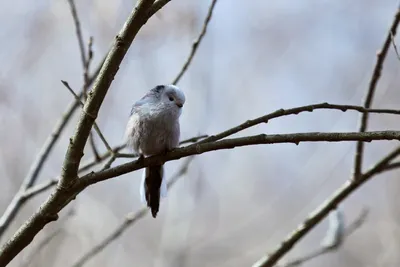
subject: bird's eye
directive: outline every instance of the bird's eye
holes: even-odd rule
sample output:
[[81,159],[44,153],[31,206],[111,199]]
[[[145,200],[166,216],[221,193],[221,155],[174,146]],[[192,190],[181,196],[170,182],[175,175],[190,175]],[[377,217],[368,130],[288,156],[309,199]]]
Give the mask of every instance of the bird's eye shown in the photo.
[[170,101],[174,101],[174,98],[170,96],[169,99]]

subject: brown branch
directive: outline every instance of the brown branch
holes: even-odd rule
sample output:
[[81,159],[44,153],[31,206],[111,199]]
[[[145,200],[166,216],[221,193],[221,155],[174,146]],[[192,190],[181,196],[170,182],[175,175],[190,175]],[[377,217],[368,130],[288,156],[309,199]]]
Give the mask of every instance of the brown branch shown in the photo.
[[149,10],[148,14],[148,18],[152,17],[152,16],[160,10],[167,4],[172,0],[158,0],[156,1],[155,1],[153,5]]
[[366,132],[362,133],[356,132],[342,133],[344,132],[326,133],[321,132],[309,133],[281,134],[269,135],[262,134],[238,138],[226,139],[219,141],[203,143],[201,141],[185,147],[178,148],[163,155],[157,155],[148,157],[141,160],[137,160],[130,162],[96,173],[90,173],[80,178],[76,185],[79,191],[92,184],[112,178],[130,172],[146,167],[178,159],[185,157],[223,149],[231,149],[237,147],[264,144],[268,144],[289,143],[298,144],[302,142],[330,142],[353,141],[361,140],[367,142],[378,140],[400,140],[400,131],[377,131],[373,132]]
[[253,265],[253,267],[271,267],[275,265],[280,258],[284,256],[287,252],[291,250],[294,245],[321,221],[333,210],[352,193],[372,177],[384,171],[387,165],[400,154],[400,147],[398,147],[377,163],[368,171],[359,177],[359,179],[351,179],[346,182],[328,199],[324,202],[314,211],[310,214],[308,218],[291,233],[287,237],[273,252],[266,255]]
[[[400,9],[398,8],[397,10],[391,26],[388,32],[385,40],[381,50],[377,53],[377,57],[376,62],[373,73],[371,78],[366,96],[364,102],[364,107],[367,108],[371,107],[376,88],[381,75],[382,70],[385,59],[389,50],[392,38],[396,35],[398,25],[400,21]],[[362,165],[364,150],[364,142],[357,142],[356,149],[354,167],[354,171],[353,178],[357,180],[362,172]],[[366,132],[368,125],[369,113],[363,113],[360,119],[360,125],[359,132]]]
[[397,162],[389,164],[385,167],[385,171],[389,171],[394,170],[400,168],[400,162]]
[[181,70],[173,81],[172,84],[177,84],[187,70],[192,61],[197,50],[202,40],[206,33],[207,29],[207,28],[212,17],[212,14],[215,6],[217,2],[217,0],[212,0],[210,6],[208,10],[207,15],[203,24],[203,26],[199,35],[196,40],[192,45],[192,48],[190,53],[188,57]]
[[74,134],[71,138],[62,168],[60,181],[54,193],[43,203],[39,209],[14,235],[0,250],[0,267],[5,266],[21,251],[25,248],[42,229],[47,223],[58,219],[58,212],[74,198],[76,192],[70,190],[77,181],[77,175],[81,159],[83,155],[83,150],[94,122],[96,118],[101,105],[119,67],[133,40],[140,29],[148,21],[148,13],[155,0],[141,0],[134,8],[119,34],[116,37],[114,44],[107,57],[96,80],[83,109]]
[[[299,266],[315,258],[323,255],[329,253],[335,252],[339,247],[340,246],[330,247],[321,246],[320,248],[313,252],[307,255],[294,260],[292,260],[284,264],[280,265],[277,266],[280,267],[292,267]],[[364,209],[360,214],[357,219],[348,226],[345,230],[344,237],[342,238],[347,238],[364,224],[365,221],[368,213],[368,210]]]
[[208,135],[198,135],[200,136],[191,137],[193,138],[186,139],[180,142],[179,145],[187,144],[189,143],[198,142],[200,140],[208,137]]
[[[88,100],[87,99],[87,92],[89,87],[88,82],[89,84],[89,75],[88,75],[90,68],[90,64],[93,57],[92,44],[93,46],[93,39],[91,36],[88,43],[88,54],[87,59],[84,65],[84,101]],[[92,149],[93,154],[96,159],[99,160],[99,153],[96,146],[92,130],[89,135],[89,142]]]
[[270,119],[275,119],[281,117],[291,115],[297,115],[304,112],[312,112],[315,110],[324,109],[339,110],[343,112],[350,110],[357,111],[363,113],[374,113],[393,114],[400,115],[400,110],[382,109],[368,109],[360,106],[350,105],[343,105],[324,103],[319,104],[315,104],[304,106],[297,107],[289,109],[280,109],[273,112],[264,116],[259,117],[255,119],[249,120],[237,126],[227,130],[219,134],[211,136],[200,141],[200,143],[213,142],[224,138],[259,124],[264,123],[268,123]]
[[[80,267],[87,263],[91,259],[97,255],[108,246],[113,242],[119,238],[126,230],[139,220],[143,218],[149,213],[149,208],[142,208],[138,211],[127,214],[125,219],[116,229],[100,242],[94,246],[77,260],[75,264],[72,265],[72,267]],[[189,166],[194,157],[188,157],[182,165],[177,173],[172,176],[168,182],[167,187],[169,189],[182,177],[187,173]]]
[[[87,92],[89,88],[89,75],[88,75],[90,68],[90,64],[93,57],[92,44],[93,46],[93,39],[91,36],[88,43],[88,53],[86,62],[84,64],[84,96],[84,101],[88,100],[87,99]],[[89,135],[89,142],[92,149],[93,154],[96,159],[99,160],[100,156],[96,146],[92,130]]]

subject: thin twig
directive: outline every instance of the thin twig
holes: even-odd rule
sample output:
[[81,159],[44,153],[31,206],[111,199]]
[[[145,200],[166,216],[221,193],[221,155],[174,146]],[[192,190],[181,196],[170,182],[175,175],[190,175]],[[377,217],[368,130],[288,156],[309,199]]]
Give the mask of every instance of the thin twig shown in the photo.
[[[88,100],[87,99],[87,92],[89,88],[88,84],[89,82],[89,78],[88,74],[90,69],[90,64],[93,57],[92,44],[93,46],[93,39],[91,36],[88,43],[88,54],[87,59],[84,65],[84,101]],[[99,153],[96,146],[92,130],[89,135],[89,142],[92,149],[93,154],[97,161],[98,159],[99,161]]]
[[[90,69],[90,64],[93,57],[92,44],[93,46],[93,39],[91,36],[88,43],[88,53],[86,62],[84,64],[84,101],[88,100],[87,99],[87,93],[89,88],[88,84],[89,82],[89,78],[88,74]],[[98,161],[100,158],[99,153],[96,146],[93,133],[92,130],[89,135],[89,142],[94,156]]]
[[80,54],[83,67],[87,62],[84,44],[83,37],[81,30],[80,21],[77,12],[74,0],[68,0],[71,12],[75,26],[76,34],[78,41],[80,52]]
[[198,135],[200,136],[196,136],[182,141],[178,144],[181,145],[191,143],[198,142],[200,140],[208,137],[208,135]]
[[[83,87],[83,98],[85,103],[87,97],[87,93],[89,86],[89,73],[90,65],[93,55],[92,48],[92,44],[93,40],[91,36],[88,43],[88,49],[87,56],[84,45],[84,40],[82,32],[79,18],[74,0],[68,0],[72,16],[75,26],[77,39],[78,41],[83,71],[84,86]],[[92,132],[90,132],[89,141],[93,153],[96,159],[99,159],[99,154],[97,150]]]
[[314,211],[310,214],[308,218],[291,233],[287,237],[272,253],[269,253],[252,266],[254,267],[271,267],[275,265],[279,259],[292,249],[294,245],[298,242],[321,221],[345,199],[363,184],[375,175],[384,171],[386,166],[395,158],[400,155],[400,147],[398,147],[378,162],[368,171],[362,175],[361,175],[359,179],[350,179],[345,183],[328,199],[324,202]]
[[[88,52],[87,59],[83,66],[84,68],[84,99],[86,102],[87,96],[87,92],[89,88],[88,82],[89,84],[89,77],[90,65],[93,58],[93,52],[92,48],[93,44],[93,39],[92,35],[89,39],[88,46]],[[73,0],[69,0],[71,1]]]
[[[117,239],[130,227],[136,222],[141,219],[145,217],[149,212],[149,208],[143,207],[139,211],[130,213],[125,217],[125,219],[116,229],[100,242],[94,246],[87,252],[77,260],[75,264],[72,265],[72,267],[78,267],[82,266],[98,254],[104,249]],[[171,177],[168,182],[167,187],[169,189],[182,177],[187,173],[190,164],[194,157],[188,157],[184,162],[180,168],[178,172]]]
[[350,110],[357,111],[363,113],[372,113],[393,114],[400,115],[400,110],[382,109],[370,109],[359,106],[353,105],[347,105],[331,104],[324,102],[326,103],[315,104],[304,106],[297,107],[289,109],[280,109],[273,112],[269,114],[259,117],[255,119],[249,120],[237,126],[227,130],[219,134],[207,137],[198,143],[203,143],[216,141],[232,135],[246,129],[262,123],[268,123],[270,119],[275,119],[284,116],[293,115],[297,115],[304,112],[312,112],[315,110],[324,109],[339,110],[343,112]]
[[24,201],[25,201],[34,196],[43,192],[52,187],[58,183],[58,179],[52,179],[42,183],[31,187],[27,190],[25,192],[23,195]]
[[[388,52],[391,42],[392,38],[396,35],[398,25],[400,21],[400,9],[397,9],[396,13],[391,26],[388,32],[385,40],[382,47],[381,51],[378,52],[376,62],[372,76],[369,85],[368,89],[363,106],[366,108],[370,108],[371,107],[377,85],[380,78],[384,62]],[[358,179],[362,171],[364,148],[364,142],[357,142],[355,155],[354,168],[353,179]],[[359,132],[366,132],[368,125],[369,113],[362,113],[360,120],[360,125]]]
[[387,171],[388,171],[400,168],[400,162],[394,162],[396,163],[391,163],[386,166],[385,169]]
[[[107,149],[110,153],[113,153],[113,150],[106,140],[104,136],[98,126],[96,122],[94,122],[93,125],[94,128],[97,133]],[[80,100],[78,96],[69,85],[68,82],[61,80],[61,81],[64,85],[71,93],[80,104],[83,108],[84,104],[81,100]]]
[[111,156],[104,166],[103,165],[102,171],[110,168],[112,164],[116,159],[116,157],[117,159],[116,154],[115,154]]
[[113,155],[118,154],[118,152],[126,147],[126,145],[124,144],[122,145],[116,146],[116,147],[112,149],[112,154],[110,151],[106,151],[105,153],[99,156],[99,159],[96,159],[96,158],[88,160],[87,162],[82,164],[82,165],[79,169],[78,174],[82,174],[81,173],[89,170],[93,167],[99,164],[103,161],[112,156]]
[[206,33],[207,29],[207,28],[212,17],[212,14],[215,6],[217,2],[217,0],[212,0],[207,15],[203,24],[203,26],[199,35],[195,42],[192,44],[192,48],[190,53],[186,61],[181,70],[173,81],[172,84],[177,84],[180,80],[188,68],[202,40]]
[[398,51],[397,46],[394,39],[394,36],[391,32],[391,39],[393,46],[394,49],[398,60],[400,61],[400,56]]

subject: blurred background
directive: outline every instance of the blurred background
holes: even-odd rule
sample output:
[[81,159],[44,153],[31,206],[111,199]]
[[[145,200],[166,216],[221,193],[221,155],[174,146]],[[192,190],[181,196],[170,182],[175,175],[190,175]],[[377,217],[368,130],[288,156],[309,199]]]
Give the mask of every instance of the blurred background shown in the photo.
[[[396,0],[312,1],[261,1],[218,0],[207,33],[188,71],[179,84],[186,94],[187,101],[181,119],[182,139],[202,134],[213,134],[277,109],[323,102],[361,105],[375,62],[376,51],[381,47],[398,5]],[[355,143],[315,143],[264,145],[208,153],[195,157],[187,173],[169,192],[169,197],[161,203],[160,213],[155,221],[150,215],[128,228],[119,239],[84,266],[92,266],[248,266],[272,249],[312,211],[352,175]],[[19,187],[32,162],[72,97],[59,80],[65,80],[78,92],[83,80],[79,48],[68,2],[43,0],[29,1],[0,1],[0,63],[0,212],[4,210]],[[98,124],[112,146],[121,144],[131,105],[156,84],[170,83],[179,71],[201,29],[210,1],[173,0],[142,28],[124,60],[100,111]],[[141,172],[134,172],[95,185],[86,190],[61,213],[61,219],[45,228],[27,249],[14,259],[10,266],[69,266],[123,222],[126,214],[141,208],[138,193]],[[364,207],[371,212],[362,227],[349,237],[338,251],[307,262],[307,266],[400,266],[400,237],[399,172],[393,171],[374,178],[342,204],[346,225],[356,218]],[[76,1],[85,42],[93,35],[93,71],[104,56],[135,3],[127,0],[101,1]],[[359,113],[326,110],[278,119],[242,132],[241,136],[260,133],[289,133],[313,131],[357,131]],[[399,109],[400,63],[391,46],[374,101],[373,107]],[[78,117],[77,112],[64,132],[41,174],[39,183],[59,174],[67,146]],[[284,259],[289,260],[302,256],[318,248],[328,226],[326,219],[300,242]],[[4,243],[48,196],[47,192],[34,198],[25,206],[0,242]],[[382,141],[367,144],[364,167],[368,168],[395,146],[395,142]],[[398,118],[392,115],[372,115],[369,130],[400,130]],[[167,178],[176,173],[184,159],[166,164]],[[38,253],[37,247],[49,236],[54,236]],[[91,148],[86,146],[85,160],[91,158]],[[96,143],[102,152],[106,150],[95,134]],[[66,216],[72,208],[74,216]]]

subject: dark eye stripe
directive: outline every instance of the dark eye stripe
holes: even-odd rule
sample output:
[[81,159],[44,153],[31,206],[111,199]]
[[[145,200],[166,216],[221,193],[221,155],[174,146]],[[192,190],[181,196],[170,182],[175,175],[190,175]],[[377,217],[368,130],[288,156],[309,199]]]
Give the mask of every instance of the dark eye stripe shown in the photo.
[[155,87],[155,91],[159,93],[160,92],[164,89],[164,85],[158,85]]

